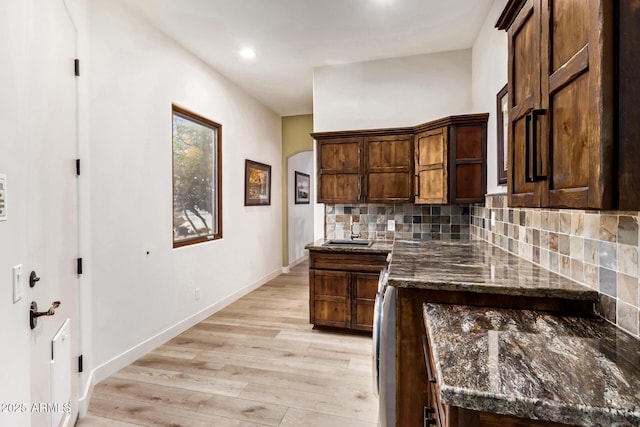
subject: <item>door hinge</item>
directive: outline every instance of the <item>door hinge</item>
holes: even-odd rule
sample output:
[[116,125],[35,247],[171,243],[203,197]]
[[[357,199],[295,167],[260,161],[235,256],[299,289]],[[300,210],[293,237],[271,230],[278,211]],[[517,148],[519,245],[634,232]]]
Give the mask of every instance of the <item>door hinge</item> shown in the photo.
[[80,355],[78,358],[78,372],[81,373],[83,372],[83,355]]
[[81,258],[77,258],[77,274],[80,275],[83,273],[83,259]]
[[76,175],[79,176],[80,176],[81,172],[80,159],[76,159],[75,161],[76,169]]
[[80,76],[80,60],[78,59],[74,59],[74,68],[75,76]]

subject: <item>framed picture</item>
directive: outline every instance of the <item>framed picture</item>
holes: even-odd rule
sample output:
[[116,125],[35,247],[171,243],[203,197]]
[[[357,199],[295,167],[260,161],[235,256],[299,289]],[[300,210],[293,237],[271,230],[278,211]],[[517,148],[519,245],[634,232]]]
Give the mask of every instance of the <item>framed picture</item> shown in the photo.
[[245,189],[244,206],[251,206],[270,205],[271,201],[271,166],[261,163],[253,161],[247,159],[245,162]]
[[508,132],[509,126],[508,107],[508,88],[506,84],[497,94],[497,133],[498,171],[498,184],[507,184],[508,155]]
[[301,172],[295,171],[295,185],[294,189],[295,193],[295,204],[310,204],[310,175]]

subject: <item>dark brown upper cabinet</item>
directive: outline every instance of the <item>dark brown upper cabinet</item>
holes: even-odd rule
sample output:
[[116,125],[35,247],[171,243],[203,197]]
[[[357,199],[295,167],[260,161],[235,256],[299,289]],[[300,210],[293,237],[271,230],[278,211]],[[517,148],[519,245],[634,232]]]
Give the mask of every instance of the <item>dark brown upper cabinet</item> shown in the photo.
[[318,203],[354,203],[367,202],[384,203],[407,202],[412,201],[413,149],[413,134],[410,129],[381,129],[377,130],[312,133],[317,142],[318,168]]
[[640,168],[634,167],[640,153],[636,143],[640,134],[637,119],[628,120],[630,111],[638,112],[637,101],[640,92],[637,73],[639,63],[637,49],[633,49],[633,41],[638,39],[639,32],[637,22],[640,15],[632,0],[510,0],[498,20],[497,27],[508,31],[508,75],[509,113],[508,188],[510,206],[536,206],[600,209],[640,209]]
[[482,202],[486,191],[486,125],[488,113],[449,117],[409,128],[398,128],[312,133],[312,137],[317,141],[318,169],[318,203],[432,203],[437,204]]
[[413,134],[402,134],[400,135],[390,135],[370,136],[364,138],[365,177],[366,201],[375,203],[406,202],[412,200],[413,151]]
[[318,201],[325,203],[340,203],[359,202],[362,198],[362,176],[363,172],[362,147],[362,137],[335,137],[318,141],[317,151],[318,159]]
[[452,116],[416,127],[415,144],[415,204],[464,204],[484,201],[486,190],[486,130],[488,114],[474,114],[472,115]]

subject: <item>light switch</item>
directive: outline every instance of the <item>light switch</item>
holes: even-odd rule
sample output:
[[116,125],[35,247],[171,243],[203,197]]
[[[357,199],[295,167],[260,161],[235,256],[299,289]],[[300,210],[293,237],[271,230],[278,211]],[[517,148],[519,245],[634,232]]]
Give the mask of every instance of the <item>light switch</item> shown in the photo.
[[494,227],[495,227],[496,222],[496,218],[495,211],[491,211],[491,226]]
[[387,229],[389,231],[395,231],[395,220],[388,220]]
[[23,296],[24,292],[24,279],[23,268],[22,264],[13,267],[13,304],[21,300]]
[[0,221],[7,221],[7,179],[5,174],[0,174]]

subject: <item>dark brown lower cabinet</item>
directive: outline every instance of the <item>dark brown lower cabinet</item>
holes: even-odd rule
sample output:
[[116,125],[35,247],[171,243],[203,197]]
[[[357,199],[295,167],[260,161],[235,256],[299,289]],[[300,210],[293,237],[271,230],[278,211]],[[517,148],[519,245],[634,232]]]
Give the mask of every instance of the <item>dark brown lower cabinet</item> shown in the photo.
[[309,300],[310,314],[310,323],[316,326],[338,328],[359,331],[372,331],[374,305],[380,271],[387,264],[386,253],[361,254],[333,252],[328,253],[311,251],[309,276],[310,296]]
[[354,292],[352,300],[352,319],[351,328],[358,330],[372,330],[374,311],[374,305],[378,284],[379,274],[373,273],[351,273],[352,287]]
[[313,315],[311,323],[324,326],[328,326],[342,328],[348,328],[351,324],[351,274],[347,272],[324,270],[311,270],[310,275],[310,289],[312,289],[313,300],[310,303],[310,308]]

